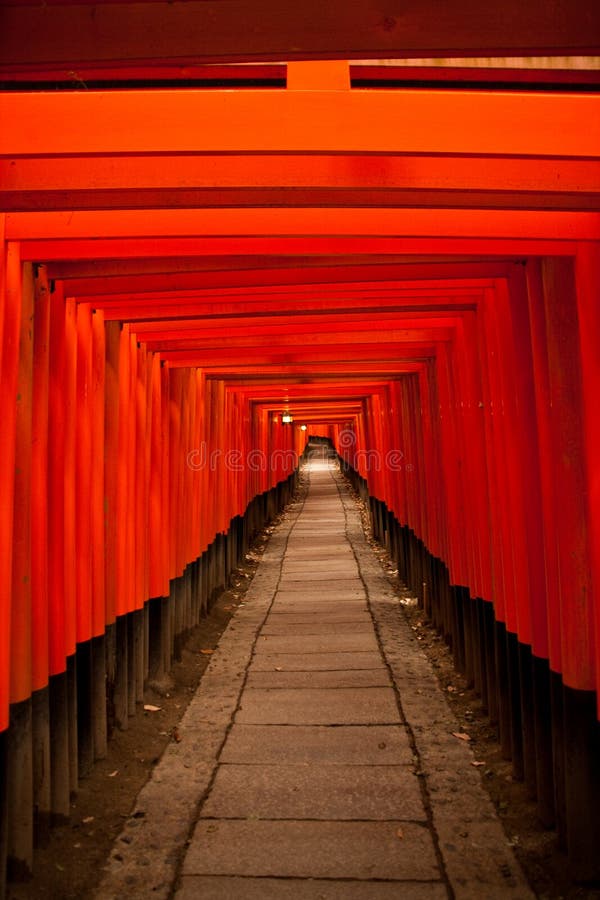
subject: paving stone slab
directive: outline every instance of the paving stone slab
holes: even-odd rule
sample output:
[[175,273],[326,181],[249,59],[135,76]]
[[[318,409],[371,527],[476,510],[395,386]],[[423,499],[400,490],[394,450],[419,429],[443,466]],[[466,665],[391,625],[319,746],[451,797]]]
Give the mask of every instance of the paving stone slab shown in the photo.
[[304,564],[308,562],[312,564],[325,563],[329,561],[333,554],[336,559],[341,559],[351,562],[355,562],[355,557],[347,541],[345,545],[335,545],[333,549],[327,548],[323,549],[322,543],[320,543],[318,548],[301,546],[288,545],[285,553],[284,562],[298,564]]
[[209,795],[201,812],[201,818],[229,819],[234,818],[337,820],[392,820],[426,821],[427,817],[423,804],[419,781],[411,766],[334,766],[244,765],[228,764],[219,767]]
[[333,561],[326,566],[315,568],[309,563],[299,566],[284,565],[281,570],[281,579],[280,584],[287,582],[301,582],[307,584],[317,581],[342,581],[346,583],[351,579],[360,584],[358,568],[349,561],[342,560],[340,561]]
[[296,595],[284,595],[279,591],[275,597],[268,616],[277,615],[293,614],[320,615],[325,616],[331,614],[337,615],[361,613],[369,615],[366,599],[366,595],[354,598],[349,598],[345,596],[341,598],[303,598]]
[[321,590],[319,586],[313,583],[304,589],[294,590],[283,589],[280,585],[274,598],[280,602],[285,600],[298,603],[304,601],[311,602],[334,603],[332,602],[342,603],[354,600],[366,600],[366,592],[361,582],[361,588],[355,587],[351,589],[341,588],[330,588],[325,591]]
[[282,567],[282,572],[291,571],[304,571],[319,572],[326,571],[333,567],[347,571],[354,567],[358,572],[355,560],[351,554],[341,554],[336,551],[335,555],[328,554],[322,558],[315,559],[313,555],[309,555],[304,559],[291,558],[286,554]]
[[275,690],[245,689],[235,718],[236,722],[252,724],[385,724],[399,722],[400,718],[393,690],[389,688],[367,688],[343,689],[281,689]]
[[269,672],[252,670],[248,675],[246,682],[246,688],[268,688],[272,689],[295,688],[345,688],[368,687],[381,687],[390,686],[389,672],[384,668],[370,670],[330,671],[295,672],[275,671]]
[[334,881],[319,879],[299,879],[247,878],[215,876],[185,876],[176,895],[177,900],[226,900],[447,900],[448,896],[445,886],[439,882],[386,882]]
[[349,670],[386,668],[379,652],[325,653],[293,654],[265,652],[254,657],[249,671],[322,671]]
[[316,622],[324,624],[341,624],[359,623],[372,625],[371,614],[357,605],[356,610],[322,613],[316,610],[312,611],[296,612],[292,610],[282,610],[278,606],[271,609],[266,624],[282,626],[286,624],[306,624],[310,625]]
[[367,634],[372,637],[373,627],[371,620],[365,618],[362,622],[351,623],[345,622],[325,623],[318,619],[308,623],[294,623],[288,622],[281,624],[269,619],[261,630],[260,637],[279,636],[295,636],[312,635],[316,636],[350,634]]
[[372,879],[437,881],[440,877],[431,835],[424,826],[399,821],[389,822],[357,822],[224,821],[200,820],[195,830],[183,867],[183,875],[200,874],[320,878]]
[[353,555],[351,546],[344,531],[335,530],[335,533],[324,532],[316,528],[312,528],[307,531],[294,531],[286,547],[285,560],[289,559],[290,554],[305,552],[309,550],[316,555],[322,555],[326,550],[332,559],[342,552],[345,558],[350,559]]
[[222,763],[268,764],[285,762],[290,765],[318,764],[323,766],[346,765],[400,765],[413,763],[413,754],[406,729],[401,725],[338,726],[334,727],[318,726],[245,725],[235,723],[230,730],[220,757]]
[[294,529],[292,533],[292,539],[297,542],[302,537],[314,542],[317,538],[321,537],[329,543],[333,543],[337,540],[342,544],[345,540],[345,522],[343,518],[335,517],[336,518],[317,517],[312,521],[305,519],[305,513],[303,513]]
[[330,592],[334,592],[337,594],[344,592],[353,592],[359,590],[364,591],[364,587],[358,577],[340,578],[324,577],[319,572],[319,578],[307,579],[300,575],[291,577],[282,577],[279,582],[278,590],[281,592],[291,593],[304,592],[314,592],[318,591],[325,596]]
[[345,550],[348,546],[348,542],[345,534],[335,535],[331,535],[326,532],[319,532],[313,528],[304,531],[298,530],[289,541],[285,552],[292,552],[296,550],[314,550],[322,552],[326,550],[333,554],[339,550]]
[[375,652],[379,649],[373,630],[371,633],[346,634],[310,635],[275,635],[269,636],[261,634],[255,646],[255,655],[266,653],[292,653],[305,654],[327,652],[343,652],[347,653],[360,652]]

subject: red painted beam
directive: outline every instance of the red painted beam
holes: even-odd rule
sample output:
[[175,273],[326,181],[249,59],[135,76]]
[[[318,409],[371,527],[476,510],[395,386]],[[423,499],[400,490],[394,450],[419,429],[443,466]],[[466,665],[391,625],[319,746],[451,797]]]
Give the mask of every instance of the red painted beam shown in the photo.
[[546,93],[542,94],[483,91],[209,91],[183,90],[0,93],[0,119],[12,124],[0,133],[0,156],[39,155],[39,135],[44,134],[44,153],[49,155],[183,153],[257,153],[432,154],[598,158],[600,154],[600,96],[593,94]]
[[[253,256],[228,257],[226,264],[228,282],[224,282],[224,261],[222,257],[173,255],[164,257],[151,255],[150,242],[145,242],[146,253],[137,257],[119,258],[95,258],[51,261],[48,265],[49,278],[69,280],[96,277],[105,279],[126,276],[171,276],[174,272],[187,274],[204,273],[204,284],[198,278],[197,291],[218,286],[218,272],[223,280],[221,290],[235,295],[242,292],[241,283],[242,273],[247,272],[249,280],[243,287],[244,294],[252,289],[252,278],[257,279],[256,269],[260,270],[261,280],[260,287],[269,294],[278,289],[277,278],[292,291],[291,275],[297,284],[294,290],[302,290],[300,276],[304,273],[304,281],[309,283],[318,282],[320,272],[324,283],[352,281],[357,266],[361,266],[362,279],[354,278],[367,284],[393,278],[394,266],[396,274],[408,272],[407,265],[425,264],[436,265],[436,273],[444,264],[456,279],[462,277],[458,265],[468,263],[468,274],[463,267],[463,277],[494,277],[504,274],[507,263],[500,258],[484,261],[475,256],[453,258],[426,256],[394,255],[346,256]],[[165,289],[156,288],[156,292],[166,296],[168,292],[168,280]],[[31,252],[31,243],[26,246]]]
[[590,159],[547,159],[462,156],[388,155],[383,166],[380,156],[355,155],[351,158],[328,155],[266,155],[162,154],[147,156],[135,154],[122,156],[32,156],[0,159],[0,210],[9,211],[160,208],[265,206],[296,207],[408,206],[468,208],[597,209],[600,204],[600,162]]
[[42,212],[7,213],[6,218],[6,235],[9,240],[68,240],[155,237],[182,237],[189,235],[201,239],[206,248],[209,238],[222,243],[227,252],[235,252],[235,247],[244,248],[245,238],[261,238],[271,243],[272,248],[285,252],[289,240],[305,242],[308,248],[314,238],[317,247],[353,238],[360,253],[374,252],[376,245],[368,243],[373,237],[387,238],[387,251],[402,249],[401,238],[466,238],[485,239],[592,240],[600,238],[600,213],[580,212],[510,210],[386,209],[348,208],[342,210],[309,208],[287,210],[250,208],[205,210],[199,209],[120,211]]
[[[258,360],[267,367],[271,361],[277,364],[285,363],[291,365],[308,362],[320,363],[334,361],[344,362],[373,360],[380,361],[388,359],[394,362],[404,360],[425,359],[435,355],[436,347],[431,343],[411,344],[407,343],[395,344],[388,343],[354,344],[343,353],[344,341],[338,344],[322,345],[317,347],[311,342],[283,347],[278,345],[269,347],[249,348],[244,350],[243,360]],[[170,367],[209,366],[215,362],[219,365],[232,367],[232,372],[240,361],[240,351],[230,350],[225,346],[218,349],[188,350],[168,350],[161,353],[161,357],[169,362]]]

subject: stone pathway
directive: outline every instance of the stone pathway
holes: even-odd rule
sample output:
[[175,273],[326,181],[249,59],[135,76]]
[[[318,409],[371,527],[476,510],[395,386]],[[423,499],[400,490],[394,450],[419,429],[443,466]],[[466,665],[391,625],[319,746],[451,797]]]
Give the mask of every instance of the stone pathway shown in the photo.
[[[425,658],[405,622],[389,583],[364,538],[357,509],[338,474],[325,459],[310,463],[310,489],[274,532],[245,601],[224,635],[180,728],[182,742],[169,748],[143,792],[115,850],[97,897],[145,896],[211,900],[361,900],[471,898],[526,900],[532,896],[474,767],[470,748],[451,735],[459,728]],[[182,847],[188,847],[180,866]]]

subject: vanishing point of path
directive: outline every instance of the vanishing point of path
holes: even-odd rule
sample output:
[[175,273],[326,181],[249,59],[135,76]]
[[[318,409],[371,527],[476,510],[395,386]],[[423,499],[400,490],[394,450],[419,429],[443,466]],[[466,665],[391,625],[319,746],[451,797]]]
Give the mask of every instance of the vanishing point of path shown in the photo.
[[533,898],[480,780],[470,748],[454,736],[458,725],[363,533],[358,510],[337,469],[325,459],[314,457],[305,469],[310,485],[274,532],[245,600],[225,632],[179,729],[181,741],[169,747],[137,801],[136,807],[115,847],[96,897],[174,897],[181,900],[438,900],[451,897],[484,900]]

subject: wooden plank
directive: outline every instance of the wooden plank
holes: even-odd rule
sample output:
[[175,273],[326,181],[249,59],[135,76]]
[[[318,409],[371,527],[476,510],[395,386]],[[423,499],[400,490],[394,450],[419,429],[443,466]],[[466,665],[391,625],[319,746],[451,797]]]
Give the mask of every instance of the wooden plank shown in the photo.
[[597,52],[600,23],[599,7],[584,0],[557,0],[549,16],[546,0],[533,0],[524,7],[518,0],[508,0],[500,5],[466,0],[449,0],[442,6],[434,0],[401,4],[395,0],[357,0],[353,2],[308,0],[300,5],[278,3],[274,0],[231,0],[226,4],[213,0],[178,3],[158,2],[121,2],[98,4],[3,4],[0,52],[4,72],[44,67],[64,77],[79,66],[93,64],[118,68],[155,62],[185,65],[207,62],[332,58],[386,58],[420,56],[560,55]]

